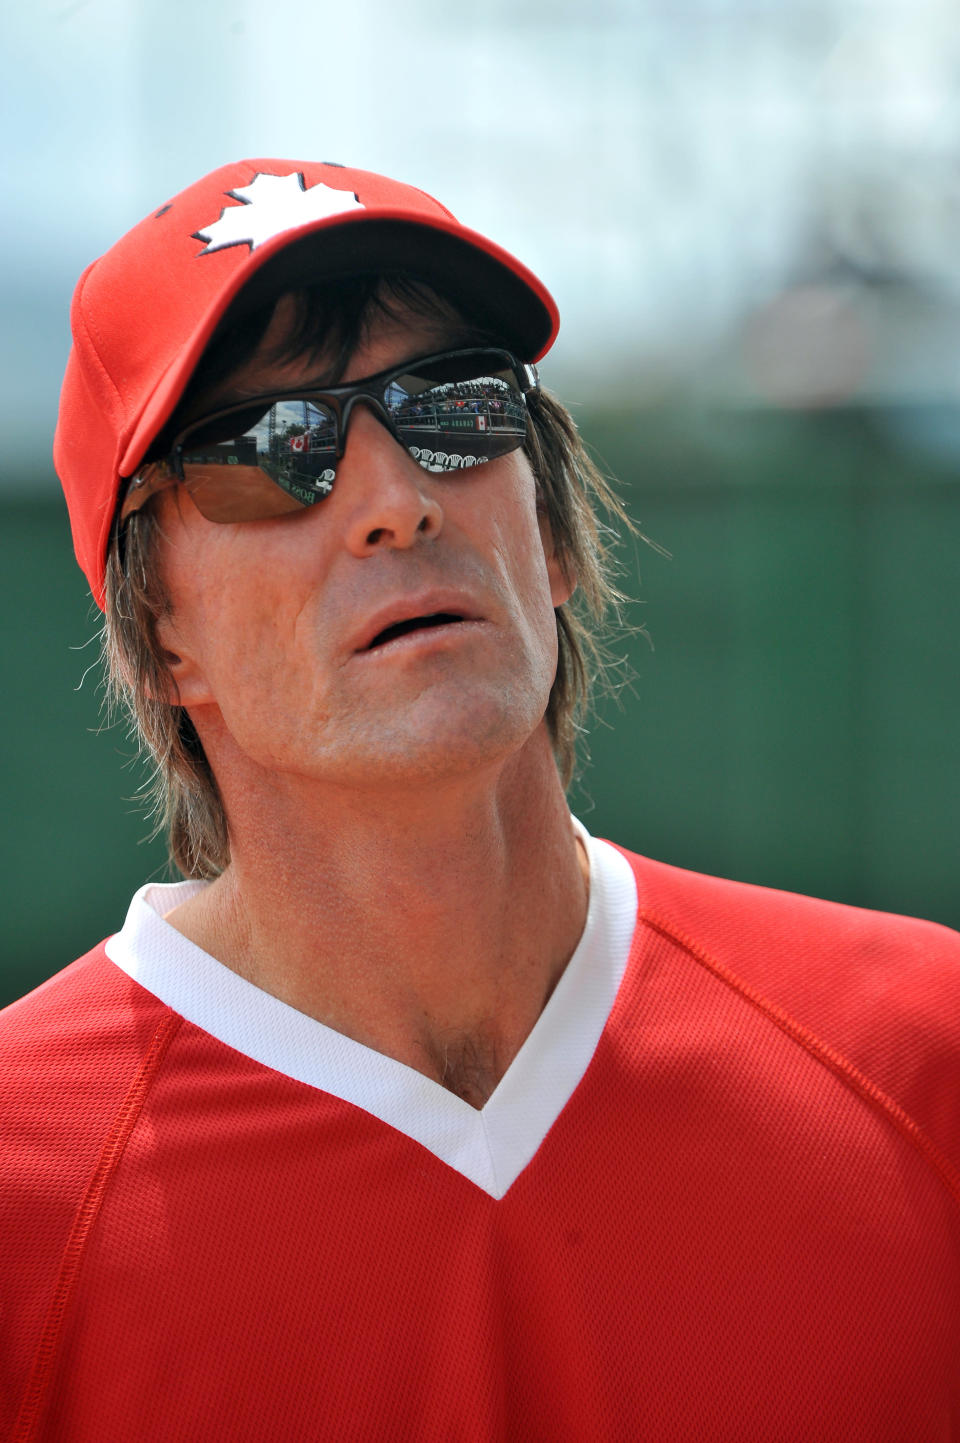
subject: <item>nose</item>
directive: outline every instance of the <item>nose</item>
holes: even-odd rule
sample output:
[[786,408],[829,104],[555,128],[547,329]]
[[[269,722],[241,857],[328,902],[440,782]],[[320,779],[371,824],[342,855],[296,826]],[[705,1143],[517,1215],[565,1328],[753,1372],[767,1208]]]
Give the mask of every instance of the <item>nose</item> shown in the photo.
[[429,477],[368,406],[359,403],[351,409],[342,458],[339,463],[334,497],[346,511],[345,539],[349,550],[360,557],[382,548],[406,549],[439,535],[443,525],[443,509],[431,487]]

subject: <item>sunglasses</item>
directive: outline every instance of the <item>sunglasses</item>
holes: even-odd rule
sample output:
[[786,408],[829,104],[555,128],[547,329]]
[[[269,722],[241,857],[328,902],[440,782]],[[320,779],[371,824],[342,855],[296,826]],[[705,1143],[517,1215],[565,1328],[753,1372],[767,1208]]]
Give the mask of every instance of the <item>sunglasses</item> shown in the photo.
[[527,396],[538,388],[537,370],[504,350],[473,348],[440,353],[414,360],[353,384],[266,394],[222,408],[188,424],[175,438],[165,458],[145,464],[130,482],[120,513],[121,522],[160,490],[182,484],[205,519],[221,523],[266,519],[310,507],[330,494],[346,444],[346,434],[353,407],[361,400],[422,468],[433,473],[449,473],[479,466],[522,448],[527,436]]

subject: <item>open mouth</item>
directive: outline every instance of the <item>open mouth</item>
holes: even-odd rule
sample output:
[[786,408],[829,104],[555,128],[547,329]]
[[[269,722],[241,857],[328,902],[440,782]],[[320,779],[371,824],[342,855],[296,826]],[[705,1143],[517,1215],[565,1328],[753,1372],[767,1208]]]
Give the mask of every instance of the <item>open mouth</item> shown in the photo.
[[404,619],[385,628],[375,636],[365,650],[373,650],[410,632],[461,622],[465,619],[461,615],[443,612],[438,612],[432,614]]

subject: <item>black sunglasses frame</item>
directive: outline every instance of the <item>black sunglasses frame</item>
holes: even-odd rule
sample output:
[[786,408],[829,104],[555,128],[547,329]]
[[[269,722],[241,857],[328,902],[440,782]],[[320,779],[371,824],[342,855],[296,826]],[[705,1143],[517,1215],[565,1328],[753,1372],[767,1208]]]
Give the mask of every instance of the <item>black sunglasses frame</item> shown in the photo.
[[[182,461],[192,435],[231,416],[256,411],[262,417],[272,405],[287,401],[303,401],[320,403],[333,413],[335,428],[335,458],[339,461],[344,455],[348,425],[353,408],[359,402],[367,404],[382,424],[407,453],[411,454],[390,415],[385,393],[389,385],[399,377],[447,361],[467,361],[472,357],[495,357],[506,362],[496,373],[512,372],[517,383],[516,390],[526,406],[527,396],[539,390],[539,376],[535,365],[519,361],[509,350],[498,347],[472,347],[413,358],[355,383],[322,387],[305,387],[261,394],[240,400],[197,417],[179,431],[164,458],[147,462],[131,479],[120,508],[120,524],[158,491],[180,484],[189,485]],[[506,455],[522,447],[525,438],[518,436],[515,444],[498,455]],[[476,458],[480,465],[498,457]],[[270,478],[272,484],[283,490],[280,483]],[[325,490],[333,489],[330,481]]]

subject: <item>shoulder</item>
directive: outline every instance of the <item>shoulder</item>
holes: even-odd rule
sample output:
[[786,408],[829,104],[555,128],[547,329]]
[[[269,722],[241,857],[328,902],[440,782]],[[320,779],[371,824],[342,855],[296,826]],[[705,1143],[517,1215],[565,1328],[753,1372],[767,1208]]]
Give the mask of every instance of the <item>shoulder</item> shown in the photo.
[[693,929],[704,942],[727,952],[732,946],[740,956],[750,955],[761,968],[766,961],[779,974],[780,962],[768,952],[771,942],[792,955],[791,975],[815,962],[822,948],[847,955],[870,950],[876,960],[897,958],[899,971],[904,962],[942,964],[950,969],[960,965],[960,933],[934,922],[867,909],[742,882],[700,874],[623,851],[637,879],[641,915],[661,915],[663,920]]
[[51,1303],[59,1297],[86,1226],[96,1216],[106,1180],[122,1152],[163,1045],[175,1033],[179,1019],[110,961],[102,944],[0,1013],[0,1173],[3,1177],[4,1234],[17,1242],[1,1258],[4,1303],[0,1324],[0,1343],[9,1376],[27,1376]]
[[70,1088],[81,1085],[85,1069],[95,1071],[102,1086],[124,1059],[139,1056],[164,1007],[111,962],[102,943],[26,995],[0,1011],[0,1079],[17,1078],[20,1087],[55,1083],[60,1069],[67,1068]]
[[960,1168],[960,933],[929,921],[878,912],[729,880],[705,876],[627,853],[638,883],[638,932],[661,933],[741,992],[754,1005],[764,1008],[779,1025],[792,1026],[860,1079],[892,1101]]
[[[866,994],[924,1005],[953,991],[960,977],[960,933],[934,922],[869,910],[769,888],[702,875],[626,853],[637,878],[640,920],[710,953],[719,963],[732,965],[743,980],[770,989],[799,1004],[806,998],[843,1009]],[[958,997],[951,1015],[960,1024],[960,1001]]]
[[136,984],[109,960],[102,944],[0,1013],[0,1167],[15,1192],[18,1179],[28,1199],[38,1188],[71,1191],[88,1178],[116,1120],[164,1031],[175,1021],[168,1008]]

